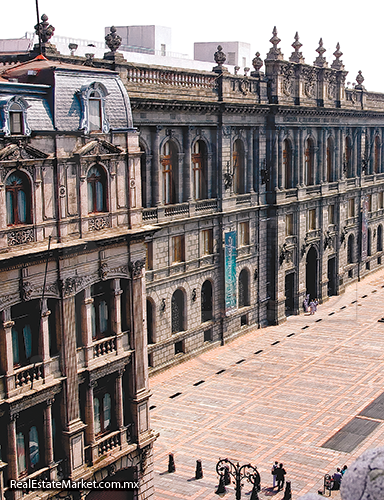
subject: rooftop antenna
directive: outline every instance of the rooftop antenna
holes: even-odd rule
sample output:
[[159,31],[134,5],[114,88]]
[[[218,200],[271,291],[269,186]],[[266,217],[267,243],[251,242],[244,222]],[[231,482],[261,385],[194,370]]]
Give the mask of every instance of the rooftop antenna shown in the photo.
[[39,40],[39,48],[40,56],[42,53],[42,48],[41,35],[41,31],[39,26],[40,22],[39,9],[38,0],[35,0],[36,6],[37,24],[37,32]]

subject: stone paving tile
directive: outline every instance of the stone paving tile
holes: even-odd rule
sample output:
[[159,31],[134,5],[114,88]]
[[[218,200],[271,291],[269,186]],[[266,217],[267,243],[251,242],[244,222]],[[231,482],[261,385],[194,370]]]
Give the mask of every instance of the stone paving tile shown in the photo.
[[[332,298],[320,307],[316,316],[303,315],[291,317],[282,325],[252,331],[224,346],[219,347],[150,379],[150,384],[153,391],[151,417],[152,427],[161,434],[155,445],[155,499],[163,500],[192,498],[198,500],[218,498],[213,492],[218,483],[215,467],[220,457],[257,465],[262,481],[261,500],[273,497],[280,500],[284,494],[271,491],[270,465],[276,460],[282,461],[287,471],[287,479],[292,480],[293,500],[309,491],[315,492],[322,487],[323,475],[334,471],[337,466],[349,464],[368,448],[381,445],[384,441],[384,421],[349,454],[322,447],[324,443],[349,422],[384,391],[384,325],[376,321],[384,315],[384,269],[348,288],[342,296]],[[203,461],[204,479],[193,480],[197,458]],[[167,474],[168,455],[171,451],[175,454],[176,473]],[[243,498],[250,498],[251,484],[244,482]],[[225,497],[229,500],[235,499],[232,486]],[[332,492],[332,499],[339,499],[339,492]],[[170,399],[178,391],[181,395]]]

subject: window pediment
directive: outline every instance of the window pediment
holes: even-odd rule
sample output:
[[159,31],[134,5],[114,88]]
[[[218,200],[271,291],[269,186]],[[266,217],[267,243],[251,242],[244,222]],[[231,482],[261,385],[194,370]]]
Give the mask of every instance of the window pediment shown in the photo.
[[123,149],[107,141],[101,140],[103,141],[97,140],[92,140],[84,145],[80,148],[74,151],[74,154],[81,156],[95,156],[99,155],[100,156],[108,154],[119,154],[123,153]]
[[30,106],[24,98],[20,96],[8,95],[10,96],[4,96],[0,101],[0,132],[4,133],[5,136],[24,135],[31,135],[31,130],[28,124],[27,117],[27,110]]
[[16,161],[17,160],[44,159],[48,158],[49,155],[29,145],[25,144],[26,145],[11,143],[13,144],[9,144],[2,149],[0,149],[0,160]]

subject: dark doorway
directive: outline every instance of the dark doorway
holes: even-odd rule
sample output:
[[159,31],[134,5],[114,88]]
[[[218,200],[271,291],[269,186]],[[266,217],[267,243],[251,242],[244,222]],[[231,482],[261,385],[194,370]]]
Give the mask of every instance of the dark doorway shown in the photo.
[[285,305],[285,312],[286,316],[290,316],[290,315],[294,314],[294,273],[291,273],[286,275],[285,280],[285,298],[286,296]]
[[318,297],[317,286],[317,253],[316,248],[312,246],[307,254],[306,263],[306,294],[309,294],[311,299],[314,299]]
[[336,259],[337,258],[333,257],[328,260],[328,296],[332,296],[337,294],[336,285],[336,280],[337,276],[336,269]]
[[[137,490],[130,489],[125,491],[119,490],[101,490],[93,490],[86,496],[86,500],[133,500],[137,495]],[[116,473],[115,475],[104,478],[102,482],[119,482],[122,484],[125,482],[129,482],[133,483],[136,476],[134,468],[127,468]],[[132,484],[128,486],[135,486]]]

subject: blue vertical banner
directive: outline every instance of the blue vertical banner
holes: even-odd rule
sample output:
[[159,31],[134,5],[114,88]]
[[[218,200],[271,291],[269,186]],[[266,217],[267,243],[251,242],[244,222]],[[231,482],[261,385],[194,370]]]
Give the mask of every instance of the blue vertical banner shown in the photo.
[[225,232],[225,313],[227,317],[237,309],[237,285],[236,270],[237,248],[237,235],[236,231]]
[[369,207],[368,196],[362,196],[361,217],[361,261],[364,262],[367,258],[368,236],[368,215]]

